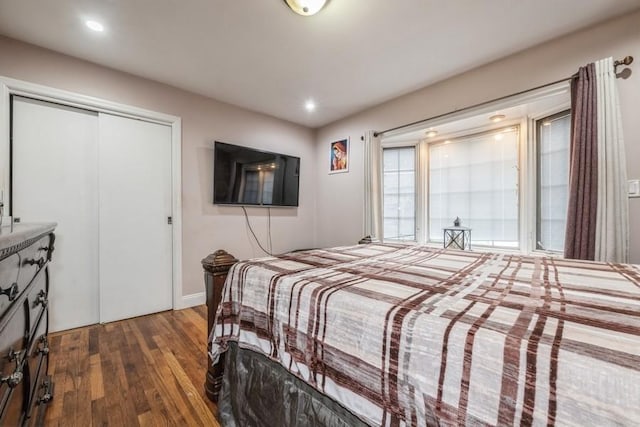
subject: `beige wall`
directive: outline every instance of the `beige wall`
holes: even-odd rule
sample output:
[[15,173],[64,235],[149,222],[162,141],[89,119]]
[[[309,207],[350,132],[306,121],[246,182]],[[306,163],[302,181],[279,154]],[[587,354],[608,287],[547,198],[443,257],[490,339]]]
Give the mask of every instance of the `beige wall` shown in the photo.
[[[320,166],[317,172],[318,211],[316,217],[317,245],[328,246],[355,243],[363,234],[363,155],[360,137],[366,130],[382,130],[441,114],[528,89],[571,76],[579,66],[609,56],[619,59],[629,54],[637,59],[631,67],[633,71],[629,79],[618,79],[626,145],[629,179],[640,179],[640,59],[640,11],[527,50],[391,101],[319,129],[316,150]],[[327,145],[332,139],[350,136],[352,144],[350,170],[349,174],[329,175],[321,160],[327,157]],[[640,263],[640,198],[630,199],[631,239],[631,262]]]
[[[188,295],[204,291],[200,260],[215,249],[224,248],[241,259],[263,254],[252,242],[240,208],[216,206],[212,204],[212,184],[213,168],[212,141],[217,140],[251,146],[301,157],[301,181],[300,208],[271,208],[273,248],[274,252],[311,247],[314,242],[315,188],[315,139],[312,131],[304,127],[239,108],[155,82],[116,71],[0,36],[0,75],[182,117],[182,146],[183,294]],[[249,210],[254,228],[264,245],[267,239],[266,227],[267,221],[265,209],[254,208]]]

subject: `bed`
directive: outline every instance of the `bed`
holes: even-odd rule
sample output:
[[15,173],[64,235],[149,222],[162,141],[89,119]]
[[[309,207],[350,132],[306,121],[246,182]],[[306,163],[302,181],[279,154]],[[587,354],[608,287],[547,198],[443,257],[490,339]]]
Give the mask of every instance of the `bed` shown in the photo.
[[386,426],[415,425],[633,425],[640,421],[640,268],[633,265],[609,264],[540,257],[437,249],[424,246],[375,243],[328,249],[317,249],[239,262],[222,251],[202,262],[210,274],[208,284],[210,319],[209,355],[211,364],[206,383],[209,396],[217,401],[224,425],[358,425]]

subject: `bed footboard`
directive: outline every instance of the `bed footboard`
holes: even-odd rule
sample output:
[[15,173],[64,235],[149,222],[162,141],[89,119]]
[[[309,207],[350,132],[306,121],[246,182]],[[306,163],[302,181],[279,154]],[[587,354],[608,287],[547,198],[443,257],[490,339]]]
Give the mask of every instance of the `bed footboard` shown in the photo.
[[[207,340],[208,342],[214,324],[216,312],[222,298],[222,291],[228,273],[230,269],[238,260],[233,256],[224,250],[217,250],[202,260],[204,272],[206,295],[206,301],[208,312],[208,331]],[[225,358],[225,353],[221,354],[217,363],[214,366],[211,359],[208,355],[208,368],[205,383],[206,396],[211,400],[217,403],[222,383]],[[376,237],[367,236],[359,241],[359,244],[376,243],[380,241]],[[209,354],[211,345],[209,342],[207,354]]]
[[[216,312],[221,300],[223,287],[229,270],[238,260],[224,250],[218,250],[201,261],[205,272],[204,273],[206,294],[206,301],[208,312],[208,331],[207,340],[208,342],[214,324]],[[211,344],[209,342],[207,354],[208,360],[208,366],[205,383],[205,391],[208,398],[213,401],[217,402],[222,383],[225,354],[221,355],[217,363],[214,366],[209,354]]]

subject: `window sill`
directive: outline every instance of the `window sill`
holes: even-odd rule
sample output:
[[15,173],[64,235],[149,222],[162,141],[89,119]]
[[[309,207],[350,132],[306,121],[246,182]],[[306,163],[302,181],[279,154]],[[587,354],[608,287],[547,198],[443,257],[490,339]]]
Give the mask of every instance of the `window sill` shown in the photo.
[[[471,252],[493,253],[497,253],[511,255],[518,255],[535,257],[540,258],[547,257],[560,259],[564,259],[563,253],[557,252],[536,250],[528,252],[517,248],[512,249],[506,248],[497,248],[482,246],[472,246]],[[406,244],[407,246],[418,245],[436,249],[443,249],[443,243],[428,242],[424,243],[419,243],[415,241],[410,241],[386,239],[382,241],[385,243],[402,244]]]

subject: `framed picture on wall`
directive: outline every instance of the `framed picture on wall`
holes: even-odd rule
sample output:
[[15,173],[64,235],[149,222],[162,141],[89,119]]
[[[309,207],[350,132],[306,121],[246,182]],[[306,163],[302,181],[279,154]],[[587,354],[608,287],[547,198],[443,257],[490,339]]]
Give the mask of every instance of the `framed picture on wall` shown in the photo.
[[330,143],[330,167],[329,172],[330,174],[337,173],[348,172],[349,168],[349,138],[347,138],[336,140]]

